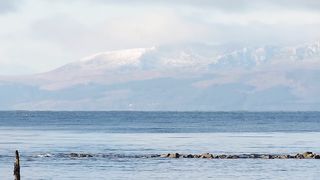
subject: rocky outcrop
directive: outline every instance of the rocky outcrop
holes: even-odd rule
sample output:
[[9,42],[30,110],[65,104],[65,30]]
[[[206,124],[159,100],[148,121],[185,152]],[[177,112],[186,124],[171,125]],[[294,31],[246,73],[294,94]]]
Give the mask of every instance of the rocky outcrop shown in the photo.
[[311,152],[306,152],[302,154],[304,158],[309,159],[311,159],[316,155]]
[[316,154],[312,152],[305,152],[301,154],[299,153],[295,155],[283,154],[248,154],[232,155],[228,155],[224,154],[214,155],[209,153],[199,154],[188,154],[170,153],[161,155],[160,157],[165,158],[194,158],[213,159],[320,159],[320,154]]
[[168,154],[164,154],[160,155],[160,157],[165,158],[165,157],[170,158],[179,158],[180,156],[180,154],[178,153],[166,153]]
[[213,154],[209,153],[197,154],[181,154],[176,152],[174,153],[159,154],[139,155],[133,155],[105,154],[97,154],[95,155],[87,153],[72,153],[68,154],[67,155],[62,157],[79,158],[89,158],[93,157],[114,158],[170,158],[174,159],[183,158],[206,159],[320,159],[320,154],[312,153],[314,152],[309,152],[299,153],[294,155],[286,154],[232,154]]
[[93,155],[84,153],[70,153],[70,155],[69,156],[73,158],[82,158],[89,157],[93,157]]

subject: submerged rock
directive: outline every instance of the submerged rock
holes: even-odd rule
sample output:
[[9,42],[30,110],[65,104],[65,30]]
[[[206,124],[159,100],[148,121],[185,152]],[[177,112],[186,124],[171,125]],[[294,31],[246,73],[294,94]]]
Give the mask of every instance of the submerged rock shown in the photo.
[[221,154],[223,155],[218,155],[219,160],[220,159],[224,159],[227,158],[227,155]]
[[194,155],[190,154],[186,155],[183,155],[183,158],[194,158]]
[[83,158],[84,157],[93,157],[93,155],[84,153],[79,153],[81,154],[75,153],[70,153],[70,155],[69,156],[73,158],[79,157]]
[[211,159],[213,158],[213,155],[209,153],[203,153],[205,154],[201,154],[200,157],[200,158],[204,158]]
[[240,157],[237,155],[229,155],[228,154],[227,159],[238,159]]
[[153,154],[145,157],[149,158],[153,158],[160,157],[162,156],[157,154]]
[[93,157],[93,155],[89,154],[85,154],[81,153],[80,156],[81,157]]
[[262,155],[258,154],[250,154],[250,156],[248,157],[253,158],[262,158]]
[[262,155],[261,158],[266,159],[273,159],[275,158],[271,155]]
[[70,157],[79,157],[79,154],[75,153],[70,153]]

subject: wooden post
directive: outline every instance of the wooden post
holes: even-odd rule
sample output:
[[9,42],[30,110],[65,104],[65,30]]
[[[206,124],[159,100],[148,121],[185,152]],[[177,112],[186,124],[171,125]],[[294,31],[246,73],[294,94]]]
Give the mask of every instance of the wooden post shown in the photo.
[[16,160],[14,164],[14,180],[20,180],[20,163],[19,154],[18,150],[16,150],[15,155]]

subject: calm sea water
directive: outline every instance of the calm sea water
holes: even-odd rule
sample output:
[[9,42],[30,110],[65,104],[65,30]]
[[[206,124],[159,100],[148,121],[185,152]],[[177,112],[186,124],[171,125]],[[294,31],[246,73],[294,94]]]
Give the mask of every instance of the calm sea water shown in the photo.
[[[19,148],[21,155],[21,168],[22,178],[27,180],[50,179],[64,180],[77,179],[117,179],[121,180],[134,179],[138,180],[161,179],[187,180],[205,179],[319,179],[320,165],[320,160],[297,160],[291,159],[283,160],[243,159],[206,160],[202,159],[178,159],[144,158],[143,155],[172,152],[191,153],[203,153],[207,152],[220,154],[263,153],[296,153],[306,151],[320,152],[320,112],[261,112],[257,113],[247,112],[28,112],[19,111],[15,112],[0,112],[0,180],[12,179],[12,168],[14,160],[14,150]],[[73,152],[94,154],[94,158],[71,158],[66,155]]]

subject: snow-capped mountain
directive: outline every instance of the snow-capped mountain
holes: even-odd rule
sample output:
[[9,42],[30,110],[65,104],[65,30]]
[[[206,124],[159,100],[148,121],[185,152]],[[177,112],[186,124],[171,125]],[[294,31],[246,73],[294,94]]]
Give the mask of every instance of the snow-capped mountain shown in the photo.
[[320,61],[320,40],[313,43],[295,46],[283,47],[272,46],[254,47],[245,47],[241,49],[226,53],[218,56],[215,64],[220,67],[230,68],[231,67],[245,67],[250,68],[261,65],[273,63],[277,63],[285,61],[288,63],[293,63],[299,61],[309,61],[311,60]]
[[284,47],[271,46],[253,47],[245,47],[234,50],[230,50],[226,48],[222,50],[209,49],[208,52],[212,51],[213,53],[206,53],[193,50],[192,47],[182,48],[175,48],[171,49],[166,47],[156,47],[131,49],[112,51],[103,52],[91,55],[73,63],[68,64],[50,72],[39,75],[54,78],[62,75],[63,77],[90,76],[102,75],[110,73],[132,72],[159,71],[167,71],[171,70],[176,71],[193,71],[197,70],[203,73],[212,73],[210,71],[234,68],[253,68],[260,66],[279,63],[280,62],[293,63],[301,61],[318,61],[320,54],[320,42],[315,42],[315,43],[296,46]]
[[[320,52],[319,41],[311,44],[289,47],[264,46],[260,47],[245,47],[234,50],[219,47],[219,51],[207,48],[207,52],[192,49],[192,47],[176,48],[160,47],[142,48],[103,52],[91,55],[73,63],[68,64],[50,72],[41,74],[37,76],[40,79],[45,79],[51,81],[64,80],[68,79],[74,83],[80,82],[87,83],[90,81],[97,82],[101,82],[101,78],[96,76],[109,76],[114,78],[115,73],[118,77],[126,73],[133,73],[137,76],[147,73],[152,79],[156,73],[157,77],[175,74],[174,72],[183,72],[212,73],[216,71],[224,71],[225,69],[240,68],[250,69],[267,65],[285,62],[290,64],[296,62],[309,60],[317,61],[320,56]],[[104,82],[108,82],[108,78],[102,78]],[[121,77],[122,80],[128,79],[128,77]],[[153,75],[149,75],[152,70]]]
[[73,63],[69,64],[68,64],[54,71],[56,72],[63,71],[84,71],[88,70],[93,71],[108,70],[112,70],[120,68],[126,66],[130,66],[135,67],[139,66],[141,59],[141,57],[145,55],[145,54],[154,50],[155,50],[154,46],[153,48],[146,48],[128,49],[124,50],[112,51],[97,53],[93,55],[91,55]]
[[180,50],[175,51],[171,49],[164,49],[160,47],[152,47],[150,48],[145,48],[129,49],[103,52],[92,55],[84,58],[80,60],[73,63],[68,64],[57,69],[51,72],[58,73],[65,73],[63,72],[71,73],[75,71],[85,73],[87,72],[95,74],[96,73],[104,73],[107,71],[140,70],[146,70],[178,68],[190,67],[195,68],[198,66],[208,65],[213,58],[209,57],[204,57],[201,55],[186,49]]
[[[167,109],[192,110],[223,110],[230,109],[237,110],[260,109],[267,110],[266,104],[276,108],[296,109],[300,107],[315,109],[320,102],[319,96],[320,88],[320,80],[316,81],[320,75],[320,41],[314,43],[291,46],[250,46],[237,48],[233,46],[201,45],[167,46],[131,49],[102,52],[91,55],[51,71],[44,73],[20,77],[0,77],[0,108],[8,109],[53,109],[100,110],[163,110]],[[259,107],[263,101],[264,107]]]
[[173,77],[181,73],[200,72],[206,69],[209,64],[213,62],[214,58],[209,57],[205,57],[190,49],[181,49],[177,50],[159,47],[153,47],[149,48],[141,48],[102,52],[84,58],[78,61],[68,64],[49,72],[35,75],[33,80],[30,82],[40,82],[42,88],[52,90],[64,88],[80,84],[98,83],[105,84],[122,83],[137,80],[144,80],[165,77]]

